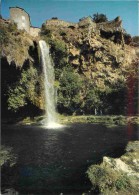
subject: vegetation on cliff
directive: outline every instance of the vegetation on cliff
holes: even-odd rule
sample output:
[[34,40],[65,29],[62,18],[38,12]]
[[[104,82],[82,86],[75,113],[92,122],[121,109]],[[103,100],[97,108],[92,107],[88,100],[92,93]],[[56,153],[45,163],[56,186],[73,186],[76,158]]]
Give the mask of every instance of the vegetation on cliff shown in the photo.
[[[66,27],[51,25],[42,24],[41,36],[35,40],[25,32],[21,30],[17,30],[15,23],[0,21],[1,29],[0,33],[2,49],[2,65],[3,69],[6,67],[4,58],[6,58],[6,63],[13,67],[14,65],[17,76],[14,78],[10,76],[11,80],[7,81],[7,72],[5,69],[3,84],[4,88],[3,91],[10,110],[16,111],[30,103],[41,109],[44,108],[43,103],[44,99],[43,78],[42,70],[40,66],[40,53],[38,44],[38,40],[43,39],[50,45],[50,52],[54,61],[55,75],[56,80],[55,84],[58,96],[57,103],[58,112],[66,114],[94,114],[96,108],[99,114],[100,110],[105,114],[127,114],[127,101],[132,101],[127,98],[130,93],[130,88],[134,87],[136,83],[136,75],[137,65],[136,56],[132,47],[125,44],[119,31],[109,33],[109,26],[107,34],[93,27],[88,22],[77,27],[73,26]],[[135,109],[133,113],[137,113]]]
[[[125,43],[124,47],[122,43],[122,37],[117,37],[121,40],[115,43],[116,37],[120,35],[113,34],[113,40],[111,34],[106,36],[99,34],[97,30],[91,29],[91,26],[77,27],[58,27],[54,25],[47,25],[43,24],[41,33],[42,37],[46,42],[50,44],[50,49],[54,62],[55,66],[55,70],[56,80],[58,84],[58,111],[60,112],[73,114],[94,114],[95,109],[99,110],[97,111],[103,110],[103,113],[108,114],[127,114],[127,109],[128,81],[129,75],[132,75],[132,79],[136,77],[136,73],[137,63],[132,59],[135,59],[134,49],[127,45]],[[76,93],[70,92],[65,93],[65,91],[70,91],[69,86],[73,87],[71,82],[81,85],[80,89]],[[69,71],[69,67],[72,71],[72,82],[69,79],[67,75],[70,77],[71,71]],[[62,89],[63,85],[63,77],[65,77],[64,82],[67,84],[64,86],[64,90]],[[61,102],[61,97],[64,99]],[[65,72],[65,66],[67,69]],[[71,104],[67,103],[71,101]],[[61,103],[63,104],[61,108]]]
[[[40,92],[38,86],[39,81],[39,77],[37,71],[37,69],[32,66],[31,66],[26,70],[22,70],[20,80],[15,83],[13,84],[15,85],[10,86],[8,92],[8,103],[9,107],[8,108],[14,111],[16,111],[21,107],[25,106],[26,105],[28,100],[30,100],[33,104],[36,98],[37,99]],[[37,103],[37,100],[36,101]]]
[[43,78],[40,64],[39,63],[39,52],[36,41],[28,34],[22,30],[18,30],[16,24],[10,21],[6,20],[0,20],[0,41],[2,49],[1,52],[1,66],[2,76],[1,80],[2,84],[2,116],[8,116],[9,113],[11,116],[15,116],[14,113],[17,112],[17,117],[19,111],[21,115],[27,116],[32,111],[35,115],[38,109],[43,108]]
[[117,194],[115,193],[122,194],[138,194],[139,192],[138,186],[139,172],[138,174],[139,169],[138,165],[139,159],[139,155],[138,157],[139,151],[139,141],[134,141],[136,142],[129,142],[126,149],[126,153],[122,156],[121,157],[116,159],[108,157],[103,157],[103,162],[99,165],[91,165],[88,170],[87,173],[90,180],[92,184],[92,188],[91,191],[94,192],[106,194]]
[[107,15],[101,14],[97,14],[99,13],[93,15],[93,22],[99,23],[108,21],[107,17],[105,16]]

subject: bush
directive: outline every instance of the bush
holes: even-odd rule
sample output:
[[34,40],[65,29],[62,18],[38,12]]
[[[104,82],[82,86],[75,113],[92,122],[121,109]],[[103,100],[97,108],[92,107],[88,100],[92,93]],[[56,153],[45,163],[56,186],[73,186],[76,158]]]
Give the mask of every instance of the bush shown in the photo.
[[7,43],[8,41],[8,35],[6,27],[0,23],[0,45],[4,44],[2,43]]
[[55,17],[50,18],[53,19],[57,20],[59,18]]
[[49,37],[51,37],[51,30],[49,29],[43,28],[42,27],[41,32],[42,37],[43,35]]
[[[68,54],[66,46],[64,41],[60,40],[54,40],[50,39],[52,40],[48,43],[51,45],[51,49],[52,57],[54,61],[55,66],[55,70],[58,69],[62,69],[62,68],[67,66],[67,60]],[[58,78],[60,75],[58,76],[57,74]]]
[[8,31],[11,32],[16,32],[17,30],[17,24],[16,23],[10,22],[8,25]]
[[117,179],[115,183],[115,188],[116,186],[117,190],[128,190],[131,186],[130,182],[127,176],[126,175],[122,175],[121,177]]
[[107,18],[106,15],[102,14],[97,14],[99,13],[93,15],[93,22],[98,23],[105,22],[109,20]]
[[64,41],[60,41],[54,40],[51,44],[51,46],[55,53],[55,56],[56,54],[58,58],[59,57],[62,55],[64,58],[67,54],[67,50],[65,44],[65,42]]
[[104,167],[103,165],[93,165],[88,169],[87,173],[90,180],[92,184],[92,189],[93,191],[97,190],[100,194],[100,192],[104,192],[108,190],[117,191],[123,190],[125,191],[129,190],[129,189],[131,186],[130,182],[127,176],[121,172],[117,172],[112,169],[108,167]]

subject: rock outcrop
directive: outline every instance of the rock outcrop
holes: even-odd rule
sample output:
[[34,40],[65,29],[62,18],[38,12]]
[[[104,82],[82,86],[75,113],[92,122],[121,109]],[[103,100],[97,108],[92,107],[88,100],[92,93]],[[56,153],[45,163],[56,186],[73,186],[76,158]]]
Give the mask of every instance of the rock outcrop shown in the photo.
[[[69,52],[68,61],[69,64],[74,67],[75,72],[79,73],[92,80],[95,81],[97,86],[102,88],[106,87],[105,83],[114,83],[118,80],[126,80],[125,76],[131,68],[133,61],[137,60],[136,52],[134,48],[124,43],[123,30],[122,26],[122,22],[119,17],[112,21],[100,23],[97,24],[91,21],[90,17],[81,20],[73,29],[69,26],[62,26],[62,24],[59,20],[55,20],[58,22],[54,25],[53,20],[50,20],[47,25],[43,25],[44,32],[45,30],[50,31],[49,37],[50,36],[52,40],[59,40],[64,41],[68,52]],[[49,25],[52,23],[53,25]],[[60,22],[61,26],[59,24]]]
[[[99,189],[99,192],[101,192],[109,194],[138,194],[139,192],[139,144],[138,140],[133,142],[129,142],[126,148],[126,153],[119,158],[114,159],[114,158],[107,157],[103,157],[103,162],[99,165],[94,165],[90,166],[87,172],[90,180],[92,183],[93,187]],[[94,173],[98,172],[99,170],[99,174],[95,175]],[[104,181],[103,178],[105,177],[105,173],[107,175]]]

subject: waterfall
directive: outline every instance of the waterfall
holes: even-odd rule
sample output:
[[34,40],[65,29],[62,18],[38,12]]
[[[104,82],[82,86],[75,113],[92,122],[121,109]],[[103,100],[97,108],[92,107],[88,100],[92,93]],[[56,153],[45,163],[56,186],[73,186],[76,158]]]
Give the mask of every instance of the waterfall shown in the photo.
[[44,125],[49,128],[55,128],[59,126],[60,125],[56,123],[56,94],[54,86],[54,69],[52,60],[49,53],[49,48],[45,41],[41,40],[40,42],[39,40],[40,51],[41,49],[41,61],[43,69],[44,77],[44,83],[45,107],[46,114],[47,116],[44,123],[45,123]]

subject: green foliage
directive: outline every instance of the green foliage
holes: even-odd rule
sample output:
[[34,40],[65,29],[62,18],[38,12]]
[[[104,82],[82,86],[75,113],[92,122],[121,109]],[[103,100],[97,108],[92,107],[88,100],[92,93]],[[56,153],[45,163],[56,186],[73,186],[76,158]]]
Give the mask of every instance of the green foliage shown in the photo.
[[79,93],[81,89],[81,83],[78,76],[74,73],[73,73],[71,68],[64,68],[64,72],[63,70],[62,75],[59,81],[60,83],[60,87],[58,93],[58,107],[61,112],[63,110],[71,114],[72,113],[76,111],[79,107],[81,102],[80,100]]
[[67,49],[64,41],[60,40],[53,40],[51,43],[52,52],[54,52],[56,58],[57,56],[57,58],[60,57],[60,59],[62,55],[62,58],[67,56]]
[[94,113],[94,109],[97,108],[98,109],[102,104],[102,100],[101,102],[100,97],[98,93],[96,92],[98,91],[93,90],[89,90],[85,98],[85,106],[84,106],[87,113]]
[[24,107],[22,106],[26,105],[25,91],[26,90],[21,87],[23,86],[17,86],[12,89],[10,86],[8,93],[9,98],[8,99],[8,109],[10,110],[17,111],[19,107]]
[[131,186],[130,182],[127,176],[121,172],[117,172],[110,168],[102,166],[103,165],[93,165],[88,169],[87,173],[90,180],[92,184],[92,190],[98,189],[99,192],[104,192],[108,190],[117,190],[115,191],[123,190],[125,191],[129,189]]
[[8,26],[6,23],[6,25],[1,22],[0,23],[0,45],[5,44],[5,45],[11,41],[12,41],[11,36],[11,34],[15,33],[14,34],[16,35],[18,33],[17,26],[16,24],[12,22],[8,23]]
[[58,68],[55,68],[55,79],[58,80],[60,79],[60,75],[61,75],[63,70]]
[[94,86],[93,84],[89,83],[88,82],[87,90],[88,88],[86,95],[84,99],[85,104],[84,105],[85,112],[86,112],[90,114],[94,113],[95,108],[96,109],[100,109],[102,107],[103,101],[101,99],[102,91]]
[[46,37],[51,37],[51,30],[50,29],[42,28],[41,31],[41,35],[48,36]]
[[36,94],[37,96],[38,91],[36,91],[36,85],[38,81],[38,74],[36,69],[32,66],[30,66],[30,68],[22,71],[20,80],[13,85],[14,86],[9,87],[8,94],[8,108],[9,110],[13,110],[15,112],[21,107],[25,106],[27,103],[28,98],[33,104]]
[[117,179],[115,183],[115,188],[116,186],[117,190],[128,190],[131,186],[130,182],[127,176],[126,175],[122,175],[121,177]]
[[60,75],[64,66],[65,68],[67,65],[67,58],[68,54],[66,46],[64,41],[60,40],[59,41],[55,40],[50,40],[52,41],[48,43],[51,45],[51,49],[52,57],[54,61],[55,67],[55,71],[56,79],[59,79],[60,77]]
[[8,39],[8,35],[6,27],[0,23],[0,45],[4,44],[2,43],[7,43]]
[[13,152],[11,147],[7,147],[3,145],[1,145],[0,154],[0,166],[5,165],[3,164],[7,164],[11,166],[10,167],[14,166],[16,164],[16,160],[17,158],[15,154]]
[[106,15],[102,14],[97,14],[99,13],[93,15],[93,22],[98,23],[105,22],[109,20],[107,18]]
[[41,35],[46,42],[50,45],[50,49],[55,65],[56,68],[61,68],[65,66],[66,66],[67,62],[67,58],[68,54],[65,42],[62,40],[53,39],[52,36],[52,31],[50,29],[46,29],[46,27],[44,26],[42,26],[41,33]]
[[114,187],[114,183],[113,182],[114,178],[113,174],[110,174],[107,169],[98,165],[94,165],[92,166],[91,166],[87,172],[89,178],[92,184],[93,185],[92,190],[96,190],[94,189],[98,188],[99,192],[104,192],[105,189]]

